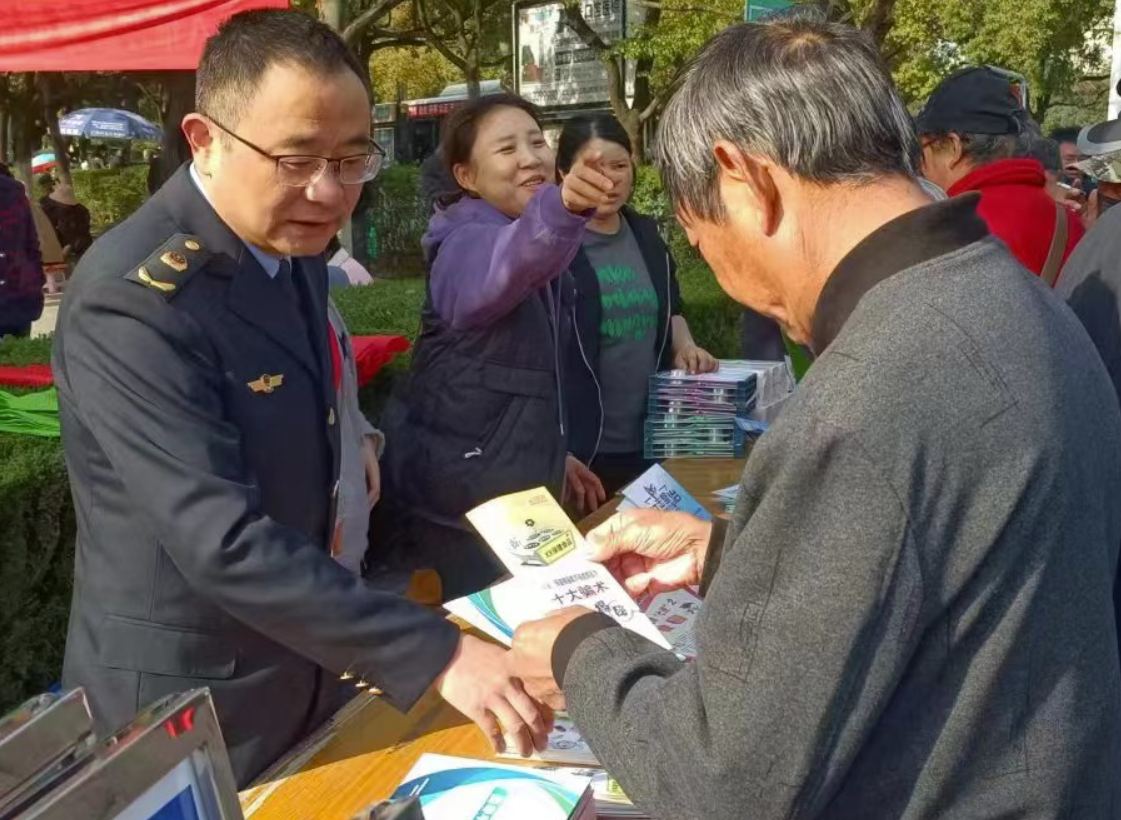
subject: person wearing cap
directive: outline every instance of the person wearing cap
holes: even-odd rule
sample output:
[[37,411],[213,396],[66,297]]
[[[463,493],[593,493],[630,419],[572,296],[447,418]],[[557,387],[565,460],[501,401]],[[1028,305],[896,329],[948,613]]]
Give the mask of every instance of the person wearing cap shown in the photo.
[[917,117],[916,126],[923,149],[922,174],[946,190],[951,197],[974,190],[981,194],[978,212],[993,233],[1007,244],[1015,257],[1026,267],[1053,286],[1064,263],[1085,232],[1078,217],[1056,203],[1046,192],[1046,177],[1041,163],[1028,155],[1041,133],[1017,98],[1010,82],[991,68],[973,67],[957,71],[940,84]]
[[[1079,135],[1078,144],[1081,160],[1075,164],[1079,171],[1096,182],[1096,188],[1091,193],[1087,210],[1087,221],[1090,226],[1109,208],[1121,202],[1121,117],[1086,127]],[[1121,82],[1118,82],[1118,93],[1121,94]]]
[[89,210],[77,200],[72,186],[64,181],[53,183],[49,194],[40,199],[39,203],[54,229],[63,247],[63,252],[70,260],[77,261],[92,244],[91,227],[91,218]]
[[[1096,221],[1067,263],[1056,291],[1068,304],[1082,323],[1106,367],[1119,399],[1121,399],[1121,208],[1109,208],[1121,198],[1121,117],[1088,127],[1079,135],[1078,147],[1084,157],[1079,163],[1079,170],[1098,181],[1098,188],[1092,192],[1086,216]],[[1114,605],[1118,636],[1121,643],[1121,573],[1114,584]]]

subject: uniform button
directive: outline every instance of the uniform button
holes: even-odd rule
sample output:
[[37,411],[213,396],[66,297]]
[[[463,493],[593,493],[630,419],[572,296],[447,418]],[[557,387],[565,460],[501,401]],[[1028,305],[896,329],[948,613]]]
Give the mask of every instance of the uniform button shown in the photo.
[[336,422],[336,418],[334,408],[330,408],[327,421],[329,426],[334,426]]

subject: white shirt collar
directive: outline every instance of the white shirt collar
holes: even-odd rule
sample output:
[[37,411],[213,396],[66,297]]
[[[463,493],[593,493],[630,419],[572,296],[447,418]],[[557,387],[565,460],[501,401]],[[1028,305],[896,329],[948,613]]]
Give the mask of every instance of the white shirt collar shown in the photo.
[[[270,278],[274,278],[279,271],[282,259],[288,259],[288,257],[279,257],[269,254],[252,244],[242,240],[245,246],[258,262]],[[189,164],[189,174],[193,183],[213,210],[214,206],[193,163]]]

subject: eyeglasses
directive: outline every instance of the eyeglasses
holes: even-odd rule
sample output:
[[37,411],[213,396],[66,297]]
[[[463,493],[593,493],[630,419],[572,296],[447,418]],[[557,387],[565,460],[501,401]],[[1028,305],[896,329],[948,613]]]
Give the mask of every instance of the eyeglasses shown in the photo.
[[340,185],[357,185],[373,180],[379,172],[386,157],[386,151],[375,141],[370,139],[370,150],[366,153],[336,159],[306,155],[273,155],[227,128],[212,117],[205,115],[216,126],[242,144],[275,163],[278,181],[286,187],[303,188],[316,184],[329,166],[333,166]]

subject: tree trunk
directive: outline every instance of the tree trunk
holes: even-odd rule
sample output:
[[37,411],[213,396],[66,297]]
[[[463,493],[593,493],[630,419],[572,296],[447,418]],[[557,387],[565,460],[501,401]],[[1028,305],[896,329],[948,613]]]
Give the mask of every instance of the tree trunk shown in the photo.
[[465,55],[464,75],[467,86],[468,98],[472,100],[479,98],[481,91],[481,74],[478,62],[478,53],[477,48],[470,48]]
[[160,156],[149,176],[149,192],[154,193],[184,163],[191,159],[190,147],[182,131],[181,122],[184,116],[194,110],[195,84],[195,73],[191,71],[168,71],[163,78],[163,103],[161,113],[163,136]]
[[35,82],[33,74],[27,73],[20,77],[19,91],[14,97],[11,111],[12,147],[12,170],[14,175],[28,186],[28,191],[33,192],[32,184],[31,161],[35,148],[34,144],[36,135],[35,112],[38,108],[35,104]]
[[344,0],[320,0],[320,12],[323,22],[330,26],[337,32],[342,32],[345,26],[344,11]]
[[645,164],[646,160],[645,151],[644,126],[640,116],[641,112],[635,108],[627,107],[625,99],[621,99],[618,105],[613,106],[613,112],[630,139],[632,146],[632,155],[636,163],[640,165]]
[[66,142],[60,132],[56,99],[53,89],[54,81],[53,74],[45,73],[40,73],[38,77],[40,93],[42,97],[45,117],[53,151],[55,156],[57,174],[59,181],[68,186],[73,186]]
[[6,108],[0,108],[0,163],[8,164],[8,145],[9,123],[9,115]]

